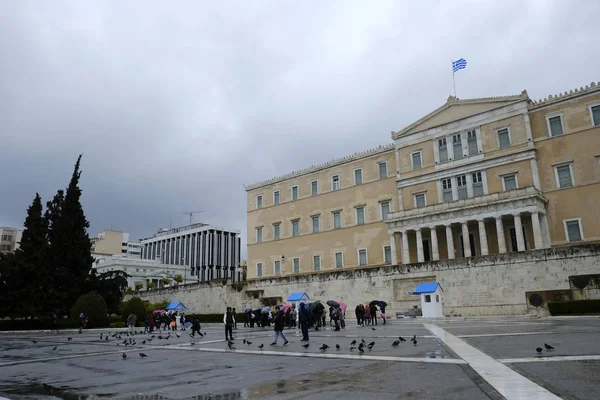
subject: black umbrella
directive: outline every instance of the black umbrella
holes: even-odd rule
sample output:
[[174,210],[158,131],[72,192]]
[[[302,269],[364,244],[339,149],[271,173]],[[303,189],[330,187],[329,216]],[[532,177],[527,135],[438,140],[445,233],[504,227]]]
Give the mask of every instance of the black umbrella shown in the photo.
[[338,307],[340,306],[338,302],[331,300],[329,300],[325,303],[329,306],[334,307]]
[[378,300],[374,300],[370,302],[369,305],[371,306],[375,305],[376,307],[380,301]]
[[388,304],[384,301],[377,301],[377,303],[376,303],[380,308],[384,308],[388,306]]

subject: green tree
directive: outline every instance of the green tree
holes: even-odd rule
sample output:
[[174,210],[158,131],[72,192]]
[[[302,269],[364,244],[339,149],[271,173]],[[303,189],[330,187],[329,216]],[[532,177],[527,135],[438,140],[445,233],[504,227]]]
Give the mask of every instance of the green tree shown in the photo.
[[162,278],[161,281],[164,286],[169,285],[171,282],[171,280],[167,277],[166,276]]
[[139,283],[135,283],[135,291],[136,293],[140,291],[143,287],[143,284],[138,282]]
[[7,317],[14,318],[20,316],[18,304],[19,300],[16,296],[20,294],[17,293],[18,285],[24,283],[21,281],[22,277],[18,275],[18,267],[16,264],[14,254],[9,253],[5,254],[0,253],[0,317]]
[[106,299],[109,314],[118,314],[119,306],[125,294],[128,284],[127,282],[128,274],[122,271],[109,271],[98,274],[96,270],[92,269],[88,277],[87,286],[90,291],[95,291]]
[[176,276],[175,274],[174,281],[178,284],[182,283],[184,279],[182,275],[181,274],[177,274]]
[[66,315],[65,302],[67,295],[65,289],[65,284],[60,277],[62,272],[62,260],[61,247],[64,240],[64,236],[61,231],[62,229],[61,225],[64,205],[64,190],[58,190],[52,201],[46,202],[46,211],[44,215],[47,226],[48,258],[48,274],[47,278],[48,286],[46,307],[49,313],[55,313],[58,315]]
[[81,312],[83,312],[88,320],[88,327],[103,327],[107,326],[108,320],[108,310],[106,302],[102,296],[95,292],[90,292],[79,297],[71,309],[70,315],[71,319],[78,319]]
[[50,313],[46,309],[47,294],[49,289],[47,278],[49,273],[47,232],[48,226],[46,219],[42,216],[43,208],[40,196],[37,192],[34,200],[28,209],[19,249],[15,253],[14,261],[18,267],[11,286],[12,295],[19,300],[19,310],[22,315],[31,317],[47,315]]
[[53,300],[48,304],[60,313],[65,313],[69,304],[73,304],[78,297],[89,288],[93,288],[95,283],[90,275],[91,268],[94,260],[91,254],[91,243],[87,231],[89,224],[85,217],[80,200],[81,196],[81,190],[78,185],[81,174],[80,168],[81,154],[77,160],[69,185],[63,198],[63,192],[59,190],[53,201],[48,204],[48,209],[46,213],[48,222],[48,239],[50,246],[50,268],[53,276],[52,282],[55,289],[52,293]]
[[127,301],[123,303],[121,310],[121,315],[125,320],[133,311],[136,314],[138,323],[145,320],[146,314],[146,309],[144,301],[137,297],[133,297]]
[[155,282],[148,282],[147,285],[148,290],[150,290],[156,286]]

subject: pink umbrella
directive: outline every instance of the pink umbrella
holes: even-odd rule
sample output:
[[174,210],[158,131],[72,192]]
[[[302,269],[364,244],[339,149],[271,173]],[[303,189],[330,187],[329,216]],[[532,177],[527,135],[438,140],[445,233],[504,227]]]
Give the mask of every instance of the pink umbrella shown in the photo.
[[164,310],[154,310],[153,313],[156,313],[161,314],[165,312]]
[[285,304],[280,307],[285,310],[289,308],[291,308],[293,307],[289,304]]
[[347,306],[346,304],[341,301],[338,301],[338,303],[344,312],[346,312]]

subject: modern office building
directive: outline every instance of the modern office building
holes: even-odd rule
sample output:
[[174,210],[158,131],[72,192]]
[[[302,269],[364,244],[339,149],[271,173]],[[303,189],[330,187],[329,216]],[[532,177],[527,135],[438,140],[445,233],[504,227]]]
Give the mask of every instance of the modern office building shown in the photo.
[[0,253],[9,253],[13,252],[19,248],[22,235],[23,231],[15,228],[5,227],[0,227]]
[[105,230],[98,233],[95,237],[91,239],[92,243],[92,251],[93,255],[101,256],[112,255],[120,255],[124,257],[137,259],[141,259],[141,244],[138,242],[133,242],[129,240],[130,235],[127,233],[119,231]]
[[240,251],[241,247],[240,231],[231,230],[200,223],[190,225],[172,229],[161,229],[154,236],[142,240],[142,260],[158,260],[162,264],[174,266],[183,266],[191,275],[195,276],[197,281],[208,281],[214,279],[226,278],[235,281],[239,280]]
[[174,266],[162,264],[157,260],[144,260],[128,258],[119,256],[98,257],[93,266],[98,273],[102,273],[116,271],[121,271],[127,274],[128,287],[135,289],[137,284],[141,285],[143,289],[147,289],[150,282],[154,283],[155,287],[158,288],[162,286],[162,278],[167,278],[171,280],[171,285],[177,284],[174,280],[175,276],[180,275],[183,277],[182,285],[195,281],[195,277],[192,277],[186,269],[182,266]]
[[600,205],[600,86],[593,84],[534,102],[525,91],[518,95],[463,100],[450,96],[445,104],[401,130],[392,133],[393,144],[247,186],[248,274],[250,278],[296,273],[312,273],[330,269],[402,263],[406,264],[542,248],[600,240],[600,217],[596,211]]

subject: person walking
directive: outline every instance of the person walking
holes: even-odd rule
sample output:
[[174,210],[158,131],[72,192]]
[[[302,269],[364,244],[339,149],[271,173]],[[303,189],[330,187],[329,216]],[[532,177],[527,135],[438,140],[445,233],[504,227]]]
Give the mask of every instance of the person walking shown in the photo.
[[[237,327],[237,323],[234,317],[234,321],[233,328],[235,330],[239,329]],[[236,314],[236,310],[235,306],[232,310],[233,315],[235,316]]]
[[308,327],[309,325],[310,313],[306,304],[304,303],[300,303],[299,308],[299,322],[301,329],[303,337],[300,341],[309,341]]
[[227,307],[226,311],[224,315],[223,321],[225,325],[225,339],[233,341],[234,340],[232,334],[233,327],[235,323],[235,317],[232,311],[232,307]]
[[137,321],[137,317],[134,311],[128,316],[127,320],[130,332],[131,331],[133,331],[135,327]]
[[275,306],[274,328],[275,334],[273,343],[271,343],[271,346],[276,346],[279,336],[284,340],[284,345],[287,345],[289,342],[283,333],[285,322],[285,316],[283,310],[281,310],[279,306]]
[[192,329],[191,336],[194,337],[196,331],[201,337],[205,336],[200,332],[201,327],[199,319],[195,316],[194,315],[192,322]]

